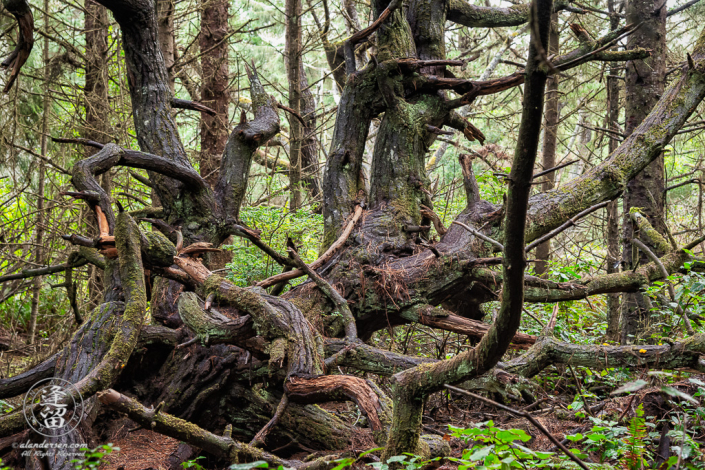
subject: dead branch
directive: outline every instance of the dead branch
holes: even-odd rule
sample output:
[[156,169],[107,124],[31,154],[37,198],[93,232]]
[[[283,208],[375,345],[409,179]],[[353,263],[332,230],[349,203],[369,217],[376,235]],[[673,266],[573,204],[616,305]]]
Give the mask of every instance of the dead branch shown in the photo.
[[471,228],[465,224],[456,220],[451,223],[461,226],[475,236],[489,243],[494,246],[501,251],[504,250],[504,246],[499,242],[483,234],[478,231]]
[[215,110],[198,102],[174,98],[172,100],[172,108],[184,109],[202,112],[212,116],[214,116],[217,114]]
[[143,427],[188,443],[219,457],[224,458],[233,463],[237,463],[237,456],[241,455],[254,460],[263,460],[275,465],[279,465],[299,467],[295,462],[283,460],[273,455],[244,443],[232,439],[227,429],[224,436],[218,436],[189,422],[163,412],[146,408],[138,402],[114,390],[110,389],[99,394],[98,398],[101,403],[115,410],[125,414],[131,419]]
[[[362,207],[358,205],[355,209],[353,216],[341,235],[330,247],[324,254],[315,261],[309,265],[311,269],[316,269],[322,266],[344,245],[351,233],[355,225],[362,215],[363,211]],[[271,277],[257,283],[257,286],[265,288],[269,287],[275,284],[293,279],[303,276],[305,274],[301,269],[296,269],[291,271],[282,273]]]
[[607,206],[612,201],[606,201],[595,205],[581,212],[557,228],[537,239],[525,247],[525,251],[528,252],[535,248],[542,243],[554,237],[575,224],[580,219],[599,209]]

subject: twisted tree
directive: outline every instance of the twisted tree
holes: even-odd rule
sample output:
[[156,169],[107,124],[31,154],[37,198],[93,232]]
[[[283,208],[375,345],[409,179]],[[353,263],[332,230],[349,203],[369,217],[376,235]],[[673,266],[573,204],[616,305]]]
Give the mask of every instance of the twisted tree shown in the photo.
[[[304,265],[293,246],[288,253],[276,252],[238,218],[253,156],[278,131],[281,106],[266,93],[254,64],[248,68],[253,116],[243,114],[239,124],[231,131],[212,185],[199,175],[187,157],[171,112],[174,107],[211,111],[196,102],[175,101],[159,41],[155,6],[151,0],[100,0],[120,25],[139,150],[87,141],[100,150],[76,164],[72,170],[74,190],[64,195],[83,200],[95,216],[100,235],[68,234],[64,239],[78,247],[67,263],[0,277],[0,282],[69,270],[89,262],[103,271],[104,302],[93,311],[63,350],[31,371],[0,381],[0,398],[21,394],[40,378],[56,376],[72,381],[88,403],[87,417],[74,433],[54,439],[64,442],[99,441],[104,424],[118,410],[138,423],[196,446],[226,462],[256,458],[298,467],[323,467],[326,459],[311,462],[287,461],[268,452],[293,443],[305,449],[340,449],[348,441],[351,425],[311,404],[352,399],[366,416],[375,439],[388,456],[404,452],[439,454],[448,451],[442,439],[420,435],[424,398],[450,383],[482,388],[494,386],[508,373],[528,378],[552,361],[600,366],[619,363],[630,357],[631,347],[583,348],[517,334],[523,302],[555,302],[614,292],[638,292],[649,283],[679,269],[691,257],[686,249],[674,249],[635,270],[598,276],[573,283],[556,283],[525,275],[526,252],[621,194],[628,182],[655,160],[705,96],[705,32],[700,38],[681,74],[643,121],[604,162],[560,188],[529,197],[539,138],[547,77],[589,61],[619,61],[647,57],[647,50],[613,51],[611,46],[637,27],[631,24],[596,40],[577,24],[572,27],[580,46],[562,56],[547,56],[551,14],[570,7],[566,2],[547,0],[506,8],[477,7],[462,0],[411,0],[403,10],[400,0],[373,0],[376,21],[338,45],[327,44],[332,69],[343,68],[343,89],[323,180],[324,241],[319,260]],[[424,161],[428,147],[446,127],[460,130],[468,140],[484,140],[483,132],[455,111],[478,97],[524,85],[521,125],[503,207],[481,200],[468,154],[460,157],[468,205],[436,244],[428,240],[428,225],[436,223]],[[495,80],[477,81],[456,78],[449,69],[463,63],[445,59],[444,28],[446,20],[474,28],[501,27],[531,22],[531,42],[525,70]],[[382,351],[364,343],[379,328],[414,322],[482,338],[475,347],[448,360],[434,361]],[[283,273],[246,289],[239,287],[208,269],[208,255],[229,236],[246,238],[283,267]],[[128,214],[99,183],[96,177],[117,166],[144,169],[161,206]],[[695,336],[685,343],[651,347],[642,357],[659,367],[698,367],[705,340]],[[31,11],[24,0],[7,0],[4,5],[20,19],[21,39],[10,60],[15,78],[31,47]],[[368,193],[361,173],[364,147],[371,121],[383,114],[374,151]],[[0,417],[0,437],[18,440],[27,438],[22,410]],[[372,381],[337,373],[337,366],[392,377],[392,397],[387,397]],[[355,48],[374,34],[374,54],[365,67],[356,70]],[[499,315],[491,326],[480,322],[482,303],[501,299]],[[305,274],[310,280],[280,295],[264,290]],[[509,364],[498,363],[511,344],[530,350]],[[40,468],[48,462],[26,461],[25,468]],[[68,468],[65,461],[53,460],[50,468]]]

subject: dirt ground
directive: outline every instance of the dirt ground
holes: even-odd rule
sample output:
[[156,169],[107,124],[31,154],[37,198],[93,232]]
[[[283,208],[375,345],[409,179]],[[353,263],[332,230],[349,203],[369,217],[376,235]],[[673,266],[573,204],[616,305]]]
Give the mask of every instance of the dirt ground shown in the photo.
[[120,448],[119,452],[114,453],[107,457],[108,464],[100,468],[106,470],[168,470],[167,461],[168,457],[178,447],[179,441],[175,439],[144,429],[128,433],[125,437],[117,439],[113,444]]

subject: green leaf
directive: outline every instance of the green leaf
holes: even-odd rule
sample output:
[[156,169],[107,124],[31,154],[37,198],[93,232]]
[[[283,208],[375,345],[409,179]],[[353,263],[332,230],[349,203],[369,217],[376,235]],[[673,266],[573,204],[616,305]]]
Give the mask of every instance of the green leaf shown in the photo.
[[631,382],[625,384],[613,391],[610,395],[613,396],[618,395],[624,393],[637,391],[643,388],[648,385],[647,381],[641,379]]
[[345,459],[336,460],[335,462],[339,464],[332,468],[332,470],[341,470],[347,467],[350,467],[355,461],[355,459],[349,458],[343,458]]
[[489,456],[494,446],[486,446],[481,448],[468,457],[470,458],[469,459],[473,461],[478,461],[483,459]]
[[250,470],[254,468],[268,468],[268,463],[265,461],[256,461],[251,463],[235,464],[230,466],[228,470]]
[[380,451],[384,449],[383,447],[379,447],[377,448],[373,448],[361,453],[358,457],[358,459],[363,457],[367,455],[375,452]]
[[675,388],[667,386],[661,387],[661,391],[671,396],[677,397],[692,402],[690,403],[698,404],[699,402],[694,398],[688,394],[681,391]]

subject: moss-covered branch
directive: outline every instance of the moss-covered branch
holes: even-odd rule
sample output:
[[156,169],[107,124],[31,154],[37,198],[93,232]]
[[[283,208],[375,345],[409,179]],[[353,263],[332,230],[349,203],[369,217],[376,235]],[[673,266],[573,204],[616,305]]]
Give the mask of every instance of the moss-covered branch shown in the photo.
[[248,460],[264,460],[271,464],[297,467],[301,464],[284,460],[273,455],[244,443],[232,439],[227,429],[224,436],[219,436],[203,429],[194,424],[163,412],[158,409],[150,409],[146,408],[138,402],[112,389],[99,394],[99,400],[105,405],[124,414],[143,427],[188,443],[227,460],[231,463],[238,463],[240,456]]
[[493,368],[506,351],[520,324],[524,293],[525,245],[524,234],[526,222],[526,214],[539,138],[547,72],[541,68],[541,48],[546,51],[553,0],[536,0],[536,27],[532,31],[527,64],[525,92],[517,145],[508,182],[507,202],[504,217],[505,233],[503,255],[503,292],[499,314],[487,333],[476,347],[451,359],[432,364],[427,364],[396,374],[392,380],[394,403],[394,411],[392,427],[384,454],[388,457],[404,452],[413,452],[418,445],[421,427],[424,398],[433,392],[440,390],[446,384],[456,384],[482,374]]
[[697,41],[692,56],[691,66],[684,66],[682,76],[671,85],[645,120],[617,149],[609,158],[581,176],[556,189],[532,197],[528,216],[530,220],[526,230],[526,238],[530,241],[557,227],[567,219],[585,209],[603,201],[616,197],[623,191],[629,181],[659,155],[705,97],[705,30]]
[[119,255],[120,277],[125,297],[124,311],[120,319],[120,323],[108,351],[91,371],[76,384],[76,388],[80,391],[84,398],[112,386],[124,366],[128,361],[138,341],[140,330],[145,318],[147,300],[143,266],[142,266],[140,230],[132,217],[125,212],[120,212],[117,218],[115,231],[116,245]]

